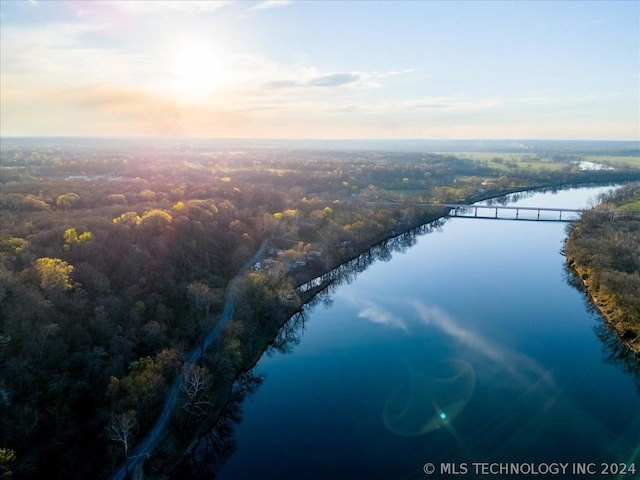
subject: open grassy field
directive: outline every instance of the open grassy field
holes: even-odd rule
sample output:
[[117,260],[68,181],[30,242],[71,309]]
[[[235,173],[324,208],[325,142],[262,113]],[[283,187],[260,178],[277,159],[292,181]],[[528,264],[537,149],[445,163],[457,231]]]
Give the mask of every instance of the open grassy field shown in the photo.
[[637,194],[632,197],[630,197],[626,199],[621,203],[617,206],[621,209],[626,210],[640,211],[640,194]]
[[619,156],[597,155],[589,155],[583,157],[583,160],[597,163],[601,163],[609,165],[613,167],[620,166],[626,166],[636,168],[640,168],[640,156]]
[[547,157],[542,157],[529,153],[481,152],[466,152],[455,154],[456,156],[482,162],[487,162],[489,167],[507,172],[513,168],[522,168],[534,170],[540,170],[544,169],[551,170],[559,170],[568,165],[566,162],[556,162]]
[[[534,171],[543,169],[552,170],[559,170],[567,166],[570,162],[558,161],[549,157],[528,153],[490,152],[462,152],[454,154],[461,158],[466,158],[481,162],[487,162],[488,166],[500,170],[508,171],[512,168],[523,168],[530,169]],[[591,155],[580,155],[576,156],[576,160],[586,161],[605,164],[614,167],[623,167],[640,168],[640,156],[624,156],[602,155],[593,154]]]

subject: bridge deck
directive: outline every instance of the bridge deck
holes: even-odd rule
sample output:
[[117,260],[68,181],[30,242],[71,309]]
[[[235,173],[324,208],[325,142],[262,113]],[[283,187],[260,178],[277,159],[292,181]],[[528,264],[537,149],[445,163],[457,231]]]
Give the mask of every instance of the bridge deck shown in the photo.
[[455,209],[462,208],[468,208],[495,209],[520,210],[542,211],[567,212],[580,213],[584,211],[583,209],[556,208],[548,207],[533,207],[513,206],[491,205],[460,204],[447,203],[445,204],[425,204],[423,205],[443,206],[449,208]]
[[[564,213],[572,213],[579,214],[584,212],[589,209],[562,208],[552,207],[537,207],[515,206],[491,205],[470,204],[448,203],[424,203],[390,202],[386,202],[365,202],[365,204],[373,206],[404,206],[409,205],[414,206],[447,208],[454,211],[451,216],[477,218],[483,218],[519,220],[532,220],[527,218],[519,218],[520,211],[532,211],[537,212],[537,220],[573,221],[561,218]],[[605,215],[610,215],[612,219],[625,218],[635,218],[640,217],[640,211],[636,210],[598,210],[598,213]],[[504,218],[498,217],[498,210],[508,210],[515,211],[515,218]],[[539,217],[542,212],[554,212],[559,214],[556,219],[546,219]],[[484,215],[478,215],[478,209],[489,210],[494,210],[495,212],[491,217]],[[466,210],[476,210],[472,215],[458,215],[458,211],[463,209]]]

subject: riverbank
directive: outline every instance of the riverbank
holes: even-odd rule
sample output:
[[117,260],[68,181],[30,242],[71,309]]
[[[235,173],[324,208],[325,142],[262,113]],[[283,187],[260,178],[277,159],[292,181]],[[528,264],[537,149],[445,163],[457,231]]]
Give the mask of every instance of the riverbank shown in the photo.
[[622,342],[637,355],[640,355],[640,299],[638,295],[640,288],[640,218],[632,216],[616,216],[609,213],[614,208],[620,211],[630,201],[637,202],[640,197],[640,184],[630,184],[611,195],[595,208],[583,213],[580,220],[571,227],[565,245],[565,251],[568,266],[574,271],[586,290],[591,302],[599,311],[604,319],[618,334]]
[[[239,319],[232,322],[231,331],[227,333],[226,341],[234,336],[234,332],[242,330],[243,334],[234,339],[240,341],[239,348],[241,352],[242,360],[238,375],[240,377],[250,371],[256,365],[267,349],[274,344],[282,328],[296,313],[300,312],[303,305],[310,301],[320,292],[332,284],[334,280],[326,279],[319,282],[315,288],[305,291],[299,305],[294,306],[281,303],[275,309],[270,306],[264,310],[277,310],[277,316],[270,321],[267,328],[256,331],[246,332],[247,324]],[[182,472],[189,468],[187,464],[194,461],[204,459],[203,449],[213,444],[211,438],[217,438],[214,426],[229,428],[228,422],[233,422],[233,418],[238,415],[239,405],[245,396],[244,387],[239,388],[230,378],[226,382],[218,384],[216,399],[217,410],[207,419],[195,425],[197,439],[191,443],[188,454],[180,466],[174,465],[172,478],[180,478]],[[416,228],[447,216],[448,208],[437,212],[430,212],[418,221],[404,225],[393,231],[388,231],[360,243],[341,248],[339,254],[334,256],[333,262],[326,264],[324,272],[313,271],[309,269],[303,269],[291,273],[290,280],[294,287],[298,287],[318,278],[339,267],[364,256],[378,245],[406,234]],[[504,191],[491,198],[500,198],[514,191]],[[250,323],[258,323],[258,319],[248,319]],[[559,185],[547,185],[542,188],[553,188]],[[469,203],[481,200],[475,199],[468,199]]]
[[[395,230],[371,238],[367,241],[341,248],[322,272],[311,269],[293,271],[287,276],[288,280],[297,291],[297,301],[284,300],[282,296],[274,297],[269,303],[264,302],[260,309],[260,316],[251,316],[239,309],[208,352],[217,351],[228,357],[238,356],[238,361],[225,374],[217,376],[210,401],[214,406],[207,417],[190,424],[192,440],[183,443],[176,438],[162,444],[145,466],[145,473],[148,478],[184,478],[208,463],[222,464],[224,459],[219,457],[219,451],[227,449],[217,444],[220,440],[220,432],[232,427],[239,419],[239,405],[260,383],[262,379],[254,377],[251,373],[266,351],[272,349],[283,351],[296,342],[296,331],[304,321],[304,308],[314,302],[320,294],[351,275],[359,273],[381,256],[376,248],[395,250],[394,239],[399,239],[398,244],[410,243],[406,236],[416,237],[422,232],[421,228],[446,216],[448,209],[438,209],[437,213],[433,212],[421,212],[421,216]],[[314,286],[303,291],[298,288],[318,278]],[[204,363],[211,363],[211,359],[203,358]],[[240,294],[240,304],[244,303]],[[177,454],[181,449],[185,454]]]
[[591,281],[593,277],[589,274],[590,269],[583,265],[576,264],[575,260],[568,257],[567,261],[570,267],[578,279],[580,279],[591,304],[595,306],[608,325],[617,332],[621,342],[631,351],[640,357],[640,323],[627,320],[623,309],[616,305],[615,296],[601,293],[594,285],[595,282]]
[[[265,376],[264,384],[242,404],[243,421],[232,432],[238,449],[220,469],[219,479],[250,478],[304,478],[340,477],[347,470],[351,477],[393,478],[420,474],[425,443],[430,445],[430,455],[441,463],[455,456],[508,461],[514,457],[543,458],[551,450],[567,462],[596,457],[614,442],[616,462],[633,458],[627,447],[637,447],[638,431],[628,428],[636,419],[640,399],[633,382],[638,378],[619,363],[616,335],[586,307],[582,297],[567,280],[559,247],[566,236],[565,224],[558,222],[531,222],[447,219],[442,228],[418,237],[414,245],[385,258],[327,292],[329,300],[308,311],[299,343],[285,355],[273,352],[263,356],[255,371]],[[506,205],[558,205],[579,208],[607,187],[589,187],[522,196]],[[440,411],[428,408],[437,403],[447,415],[445,426],[409,437],[433,418],[438,423]],[[453,418],[452,404],[465,394],[471,398],[459,416]],[[586,425],[594,435],[588,445],[579,442]],[[449,435],[452,428],[464,438],[463,446]],[[477,438],[478,418],[488,435]],[[600,334],[609,331],[609,343]],[[614,397],[616,409],[608,409]],[[629,352],[629,363],[637,358]],[[505,310],[505,301],[514,307]],[[558,426],[564,433],[558,438]]]

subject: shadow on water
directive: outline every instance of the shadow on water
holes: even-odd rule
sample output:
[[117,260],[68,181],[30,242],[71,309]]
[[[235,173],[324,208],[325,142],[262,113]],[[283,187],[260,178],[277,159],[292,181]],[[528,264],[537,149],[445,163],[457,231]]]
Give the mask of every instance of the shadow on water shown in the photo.
[[[418,237],[434,231],[440,231],[447,219],[441,218],[384,241],[370,248],[362,254],[301,286],[297,289],[308,299],[301,311],[289,319],[278,331],[273,341],[264,352],[268,355],[291,353],[300,342],[304,333],[306,320],[310,311],[319,305],[330,307],[332,303],[332,295],[340,285],[352,283],[357,276],[377,261],[388,262],[394,253],[404,253],[417,242]],[[191,452],[190,458],[186,461],[181,462],[180,467],[172,472],[169,478],[215,479],[221,467],[236,451],[234,432],[235,426],[242,421],[242,403],[258,390],[264,379],[252,369],[242,374],[234,383],[232,396],[220,415],[213,429],[203,436]]]
[[242,419],[242,410],[241,406],[244,400],[255,392],[265,379],[261,376],[257,375],[251,370],[240,375],[234,385],[230,400],[222,411],[214,428],[201,437],[197,445],[193,448],[189,459],[183,462],[170,474],[168,478],[177,480],[185,478],[200,479],[215,479],[219,468],[226,460],[232,456],[236,449],[234,434],[234,428]]
[[584,301],[587,311],[599,317],[599,321],[593,328],[595,334],[602,343],[603,359],[604,362],[621,367],[623,371],[631,377],[639,393],[640,393],[640,356],[636,355],[620,337],[617,331],[607,323],[591,300],[582,282],[573,270],[565,265],[565,280],[567,284],[584,294]]
[[603,345],[604,362],[621,366],[624,372],[632,377],[637,390],[640,394],[640,357],[635,354],[620,338],[616,331],[603,321],[594,327],[594,332],[601,341]]

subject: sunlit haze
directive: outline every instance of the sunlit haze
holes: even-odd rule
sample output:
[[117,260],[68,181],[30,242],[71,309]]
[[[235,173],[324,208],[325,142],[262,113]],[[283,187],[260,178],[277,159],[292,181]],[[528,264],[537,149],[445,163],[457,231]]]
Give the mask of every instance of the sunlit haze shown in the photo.
[[505,2],[317,2],[307,1],[233,2],[1,1],[0,136],[117,136],[255,138],[417,139],[516,138],[633,140],[640,139],[640,1]]

